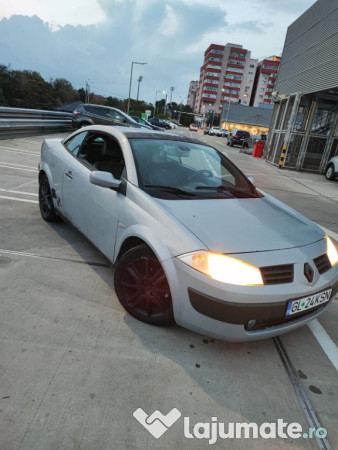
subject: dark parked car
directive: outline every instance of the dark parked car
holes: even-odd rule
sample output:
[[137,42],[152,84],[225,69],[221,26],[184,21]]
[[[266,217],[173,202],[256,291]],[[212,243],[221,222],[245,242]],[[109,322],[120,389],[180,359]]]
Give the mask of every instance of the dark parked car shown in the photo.
[[239,145],[244,148],[249,146],[251,138],[250,133],[247,131],[235,129],[232,129],[230,133],[227,144],[233,147],[235,145]]
[[131,116],[134,120],[140,124],[145,125],[154,130],[159,131],[163,131],[163,128],[162,128],[151,123],[149,121],[136,116]]
[[171,129],[171,127],[168,123],[161,119],[153,117],[154,118],[150,118],[149,121],[150,123],[157,126],[161,128],[167,129]]
[[148,127],[137,123],[133,118],[122,111],[116,108],[109,107],[100,105],[90,104],[81,104],[74,110],[72,120],[73,127],[78,128],[85,126],[97,124],[100,125],[119,125],[132,126],[138,128],[150,128]]

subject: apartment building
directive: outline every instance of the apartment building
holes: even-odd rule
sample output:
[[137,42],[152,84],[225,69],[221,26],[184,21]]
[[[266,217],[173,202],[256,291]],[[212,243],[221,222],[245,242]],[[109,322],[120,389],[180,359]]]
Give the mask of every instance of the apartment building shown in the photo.
[[191,81],[189,85],[189,89],[187,99],[187,105],[191,107],[193,111],[194,108],[196,97],[197,92],[199,84],[198,81]]
[[250,101],[250,106],[265,108],[269,108],[273,109],[272,93],[276,90],[276,80],[278,75],[280,64],[281,58],[277,56],[272,56],[259,62],[258,62],[254,81],[253,90]]
[[207,48],[204,54],[204,61],[200,71],[200,75],[199,84],[193,109],[195,113],[202,114],[206,114],[210,112],[217,114],[221,114],[224,104],[229,102],[249,105],[255,77],[256,68],[258,63],[258,59],[252,59],[250,51],[237,44],[228,43],[224,46],[222,45],[212,44]]

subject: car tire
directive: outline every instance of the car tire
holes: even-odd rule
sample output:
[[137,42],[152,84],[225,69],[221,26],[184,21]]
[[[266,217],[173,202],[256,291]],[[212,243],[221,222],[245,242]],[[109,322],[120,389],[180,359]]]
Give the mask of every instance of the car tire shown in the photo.
[[162,267],[156,256],[147,245],[142,244],[130,249],[119,259],[115,269],[114,280],[116,293],[121,304],[130,315],[146,323],[154,325],[171,325],[174,321],[171,295],[169,285]]
[[326,179],[332,181],[335,179],[334,170],[334,165],[332,164],[328,164],[330,165],[326,168],[325,175]]
[[39,198],[39,206],[41,215],[44,220],[48,222],[56,222],[61,220],[57,214],[54,207],[52,195],[49,183],[47,176],[44,173],[39,180],[39,192],[38,190]]

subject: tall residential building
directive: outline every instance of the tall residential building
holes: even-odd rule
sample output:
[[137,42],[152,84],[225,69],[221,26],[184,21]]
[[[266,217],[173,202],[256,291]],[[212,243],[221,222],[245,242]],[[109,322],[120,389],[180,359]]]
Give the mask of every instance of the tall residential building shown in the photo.
[[204,62],[200,70],[199,86],[194,107],[194,112],[204,114],[213,111],[218,114],[222,112],[223,104],[230,102],[240,103],[244,105],[249,105],[258,59],[251,59],[251,52],[239,45],[229,43],[224,46],[223,45],[211,44],[206,50],[204,54]]
[[258,63],[253,87],[253,90],[250,101],[250,106],[260,107],[264,107],[273,108],[272,94],[276,89],[275,87],[280,65],[281,58],[277,56],[272,56],[263,60]]
[[193,110],[195,102],[198,86],[198,81],[191,81],[189,86],[189,90],[187,100],[187,105],[191,107]]

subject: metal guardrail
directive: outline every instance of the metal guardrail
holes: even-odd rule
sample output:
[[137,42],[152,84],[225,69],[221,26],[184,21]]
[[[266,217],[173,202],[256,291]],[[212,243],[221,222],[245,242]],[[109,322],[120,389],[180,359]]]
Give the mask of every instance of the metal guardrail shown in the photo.
[[0,139],[6,139],[21,136],[27,136],[36,134],[53,133],[64,131],[70,131],[73,129],[72,124],[72,113],[53,111],[51,111],[5,107],[0,107]]

